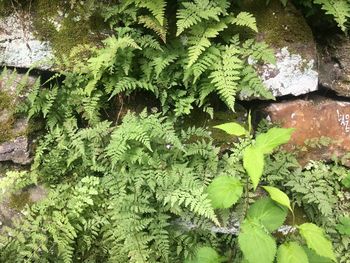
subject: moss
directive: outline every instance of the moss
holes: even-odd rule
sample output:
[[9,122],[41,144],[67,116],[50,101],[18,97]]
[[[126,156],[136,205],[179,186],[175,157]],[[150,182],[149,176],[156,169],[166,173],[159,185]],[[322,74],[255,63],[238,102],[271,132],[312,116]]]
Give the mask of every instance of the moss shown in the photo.
[[50,42],[57,58],[60,58],[65,55],[68,55],[74,46],[95,43],[99,43],[102,38],[101,33],[102,29],[106,28],[103,20],[94,9],[95,2],[90,0],[91,4],[90,5],[86,4],[87,8],[81,7],[76,7],[72,9],[68,1],[52,0],[37,0],[33,2],[33,24],[36,36],[40,39]]
[[[11,112],[10,112],[6,114],[8,115],[4,120],[0,120],[0,143],[4,142],[12,138],[12,129],[14,121],[13,113]],[[0,116],[1,118],[1,113],[5,111],[11,111],[13,107],[12,99],[9,95],[9,94],[3,91],[0,91]]]
[[294,51],[299,51],[297,46],[293,46],[293,43],[301,44],[300,48],[303,48],[311,42],[313,42],[313,38],[312,31],[299,11],[290,3],[284,8],[279,0],[271,0],[268,6],[266,6],[266,0],[246,0],[245,3],[244,8],[251,12],[255,15],[259,32],[259,36],[270,45],[276,48],[280,48],[286,46],[290,47]]
[[20,211],[26,206],[24,205],[30,204],[32,203],[30,197],[30,193],[27,191],[21,191],[23,192],[12,194],[9,198],[9,207],[18,211]]
[[0,111],[1,111],[5,109],[9,108],[9,107],[12,103],[12,99],[8,93],[0,90]]

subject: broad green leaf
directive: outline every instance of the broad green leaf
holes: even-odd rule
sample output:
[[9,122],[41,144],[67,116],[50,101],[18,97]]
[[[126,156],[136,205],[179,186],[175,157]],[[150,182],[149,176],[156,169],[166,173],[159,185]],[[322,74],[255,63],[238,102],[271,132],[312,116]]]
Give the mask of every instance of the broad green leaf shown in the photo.
[[333,261],[331,259],[327,258],[317,255],[314,251],[310,249],[305,246],[303,246],[303,248],[306,253],[308,257],[309,263],[333,263]]
[[263,154],[267,154],[270,153],[277,147],[288,142],[289,141],[294,130],[293,128],[277,128],[276,127],[269,129],[266,133],[258,135],[256,139],[256,142],[255,147],[259,148]]
[[272,199],[268,198],[262,198],[254,203],[249,209],[248,213],[248,217],[251,218],[255,219],[260,221],[262,225],[271,232],[275,231],[275,230],[283,224],[286,218],[288,210],[276,204]]
[[220,263],[221,261],[220,257],[216,251],[213,248],[209,247],[202,247],[197,250],[196,256],[194,259],[190,260],[186,260],[185,263]]
[[312,223],[304,223],[298,227],[300,231],[301,236],[306,240],[306,243],[309,248],[312,249],[319,255],[333,260],[336,261],[336,259],[332,246],[331,242],[325,237],[323,229],[319,227]]
[[271,199],[280,204],[286,207],[291,211],[293,212],[291,207],[289,197],[283,192],[277,188],[269,186],[263,186],[263,187],[269,194],[271,198]]
[[208,196],[211,201],[213,208],[229,208],[238,201],[241,196],[243,192],[243,187],[239,179],[233,177],[227,176],[219,176],[213,180],[210,184],[207,189]]
[[298,243],[294,242],[291,242],[280,245],[277,252],[277,263],[308,263],[308,257],[304,250]]
[[350,217],[341,217],[339,220],[339,224],[337,224],[336,228],[339,232],[341,234],[346,235],[350,235]]
[[254,190],[258,186],[260,179],[263,173],[264,165],[264,157],[262,152],[258,149],[253,146],[248,146],[245,150],[243,154],[243,165],[254,186]]
[[276,252],[276,244],[275,240],[270,236],[256,220],[246,220],[241,224],[240,232],[238,238],[238,242],[241,249],[243,253],[245,259],[250,263],[272,263],[274,260]]
[[243,127],[239,124],[234,122],[230,122],[230,123],[221,124],[221,125],[214,126],[214,128],[220,129],[231,135],[240,136],[245,135],[248,133],[244,127]]

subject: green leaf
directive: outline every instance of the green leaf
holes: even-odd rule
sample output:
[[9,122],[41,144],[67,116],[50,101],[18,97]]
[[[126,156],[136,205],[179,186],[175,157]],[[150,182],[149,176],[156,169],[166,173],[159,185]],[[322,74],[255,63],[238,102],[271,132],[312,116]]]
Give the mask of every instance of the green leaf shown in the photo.
[[289,197],[283,192],[277,188],[269,186],[263,186],[263,187],[269,194],[271,198],[271,199],[280,204],[286,207],[291,211],[293,212],[292,208],[291,207]]
[[293,128],[276,128],[276,127],[268,130],[268,132],[257,136],[256,141],[255,147],[260,148],[260,149],[263,154],[267,154],[270,153],[277,147],[288,142],[289,141],[294,130]]
[[202,247],[197,250],[197,251],[195,259],[191,260],[186,260],[185,263],[220,263],[221,261],[220,257],[216,251],[213,248],[209,247]]
[[298,227],[300,231],[301,236],[306,240],[307,246],[311,249],[312,249],[319,255],[333,260],[336,261],[336,259],[332,246],[331,242],[325,237],[323,229],[319,227],[312,223],[304,223]]
[[264,165],[264,157],[262,152],[258,149],[252,146],[248,146],[245,150],[243,154],[243,165],[249,176],[253,184],[255,190],[259,182],[261,177],[263,173]]
[[339,220],[339,222],[341,223],[337,224],[336,228],[339,232],[340,234],[345,235],[350,235],[350,217],[341,217]]
[[303,248],[306,253],[308,257],[309,263],[333,263],[333,261],[331,259],[323,257],[318,255],[312,250],[304,246],[303,247]]
[[347,174],[347,178],[346,176],[342,181],[342,183],[346,188],[350,188],[350,174],[348,176]]
[[214,126],[214,128],[220,129],[231,135],[239,136],[246,135],[247,133],[246,129],[239,124],[234,122],[230,122],[230,123],[221,124],[221,125]]
[[248,217],[254,219],[259,220],[265,228],[272,232],[274,231],[283,224],[286,218],[288,210],[276,204],[272,199],[268,198],[262,198],[254,203],[249,209],[248,213]]
[[243,253],[245,259],[250,263],[273,263],[276,252],[276,243],[274,239],[267,233],[259,223],[254,220],[245,220],[242,224],[238,238],[238,242],[241,249]]
[[211,201],[213,208],[229,208],[238,201],[241,196],[243,192],[243,187],[239,179],[233,177],[227,176],[219,176],[213,180],[210,184],[207,189],[208,197]]
[[277,263],[308,263],[308,257],[304,250],[303,249],[298,243],[294,242],[291,242],[280,245],[277,252]]

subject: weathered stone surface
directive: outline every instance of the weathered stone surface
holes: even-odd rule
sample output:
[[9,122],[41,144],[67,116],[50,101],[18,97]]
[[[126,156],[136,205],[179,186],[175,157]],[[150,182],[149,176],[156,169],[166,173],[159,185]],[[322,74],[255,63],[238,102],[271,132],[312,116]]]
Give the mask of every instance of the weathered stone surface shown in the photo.
[[11,161],[18,164],[23,164],[23,165],[27,164],[31,162],[30,155],[28,148],[28,138],[21,136],[12,141],[3,143],[4,144],[0,144],[0,162],[3,161]]
[[265,41],[276,50],[275,51],[277,61],[276,65],[268,64],[261,67],[261,76],[264,82],[272,92],[274,96],[294,95],[295,96],[308,93],[318,89],[318,73],[316,69],[317,56],[316,47],[311,30],[301,13],[289,2],[284,8],[279,0],[271,0],[267,7],[265,0],[245,0],[246,9],[254,14],[256,18],[259,31],[257,39]]
[[320,77],[319,79],[320,85],[333,90],[339,95],[342,96],[350,97],[350,41],[349,37],[341,35],[332,35],[332,37],[324,38],[322,39],[323,43],[319,46],[319,59],[320,57],[319,68]]
[[[266,108],[268,115],[272,122],[280,124],[284,127],[289,128],[291,127],[295,129],[290,142],[284,147],[289,150],[296,150],[298,154],[299,160],[302,165],[306,164],[309,160],[330,160],[334,157],[343,158],[350,152],[350,102],[340,101],[334,101],[329,99],[319,98],[315,98],[309,101],[303,100],[296,100],[272,104]],[[345,165],[350,165],[350,161],[345,160]]]
[[[0,161],[12,161],[19,164],[26,164],[30,162],[28,147],[28,122],[26,118],[22,117],[15,113],[15,108],[26,96],[28,92],[35,82],[37,78],[30,76],[24,76],[23,74],[15,73],[11,70],[7,70],[2,72],[0,80]],[[19,94],[18,89],[22,90]]]
[[52,65],[52,61],[53,57],[52,50],[48,42],[38,40],[34,35],[31,20],[28,15],[24,17],[19,17],[15,14],[0,19],[0,64],[8,66],[23,68],[31,68],[34,64],[36,68],[45,69],[49,69]]

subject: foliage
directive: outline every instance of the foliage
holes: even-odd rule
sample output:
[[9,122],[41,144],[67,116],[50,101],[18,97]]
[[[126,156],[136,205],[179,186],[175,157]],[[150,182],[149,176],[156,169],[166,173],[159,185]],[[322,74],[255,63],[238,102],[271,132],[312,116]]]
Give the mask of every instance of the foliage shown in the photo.
[[[144,112],[138,117],[132,114],[126,115],[121,126],[112,126],[107,121],[94,128],[77,129],[72,121],[61,128],[47,134],[43,143],[38,150],[32,172],[38,175],[40,182],[55,182],[45,200],[32,206],[27,216],[12,228],[7,228],[6,233],[17,233],[1,239],[1,260],[10,259],[14,262],[22,262],[28,259],[48,263],[52,257],[63,262],[95,261],[100,262],[158,262],[175,261],[194,251],[196,244],[190,238],[188,232],[181,232],[179,239],[172,238],[181,227],[175,223],[178,219],[190,221],[194,220],[203,233],[209,233],[205,226],[212,222],[218,225],[218,220],[203,187],[207,179],[221,173],[228,173],[233,167],[217,158],[218,149],[213,147],[207,133],[200,129],[190,129],[176,134],[172,124],[158,114],[149,116]],[[206,140],[192,140],[193,135]],[[199,230],[197,237],[202,238]]]

